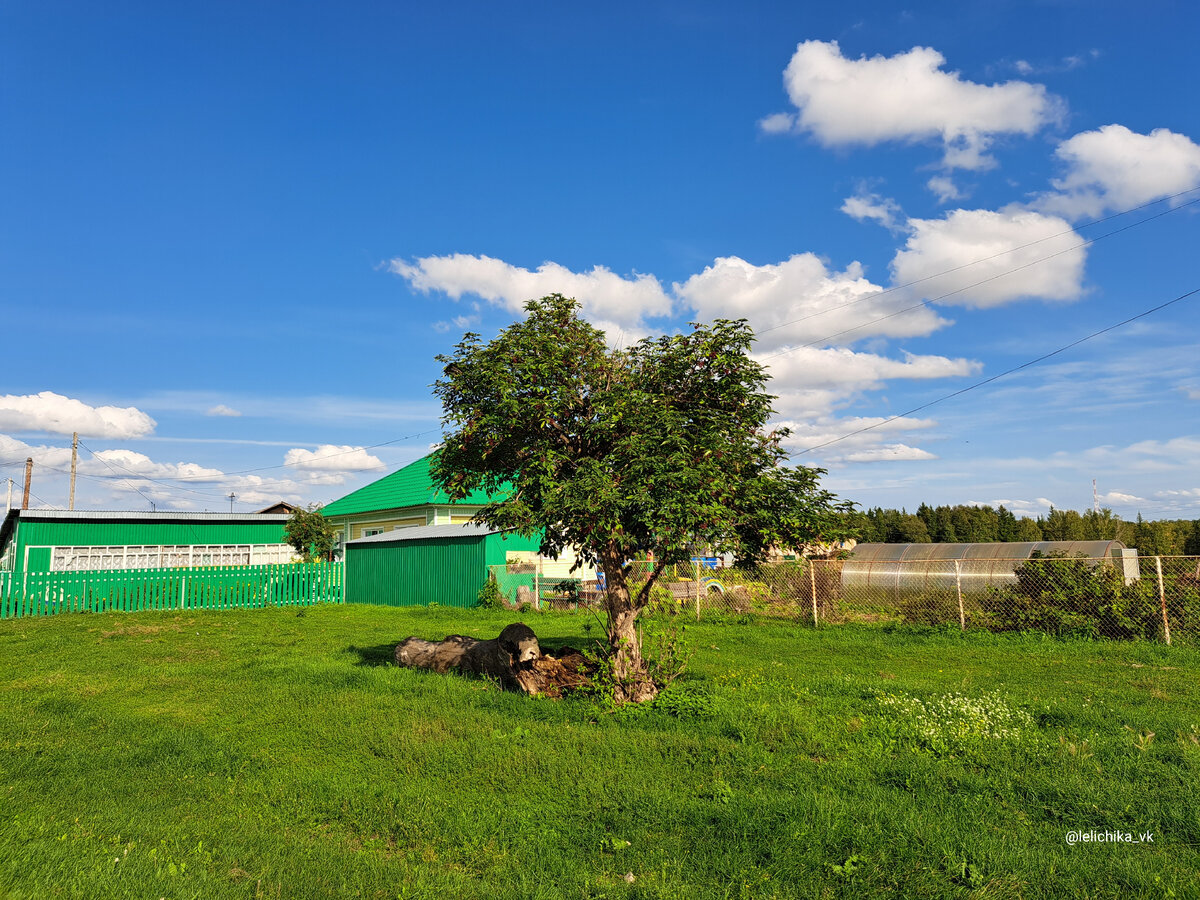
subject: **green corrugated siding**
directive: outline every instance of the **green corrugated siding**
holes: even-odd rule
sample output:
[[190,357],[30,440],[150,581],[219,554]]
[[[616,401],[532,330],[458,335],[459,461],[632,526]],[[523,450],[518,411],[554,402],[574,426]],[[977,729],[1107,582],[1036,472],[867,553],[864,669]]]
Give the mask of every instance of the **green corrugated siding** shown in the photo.
[[[106,521],[87,521],[79,522],[46,520],[42,521],[22,521],[16,526],[14,564],[15,570],[23,570],[25,563],[25,549],[46,546],[169,545],[242,544],[284,544],[284,522],[258,522],[238,523]],[[29,571],[44,571],[49,569],[49,551],[30,550]]]
[[489,565],[502,564],[508,550],[537,550],[539,541],[515,535],[492,534],[486,536],[405,540],[346,545],[346,601],[388,606],[439,605],[466,608],[476,606],[478,592],[488,577]]
[[394,544],[378,543],[348,545],[346,555],[346,601],[378,605],[403,606],[436,604],[465,608],[474,606],[487,571],[483,538],[439,539],[402,541]]
[[508,551],[538,551],[540,546],[540,535],[533,538],[528,538],[515,533],[501,534],[488,535],[485,542],[486,563],[487,567],[506,564],[507,560],[506,556]]

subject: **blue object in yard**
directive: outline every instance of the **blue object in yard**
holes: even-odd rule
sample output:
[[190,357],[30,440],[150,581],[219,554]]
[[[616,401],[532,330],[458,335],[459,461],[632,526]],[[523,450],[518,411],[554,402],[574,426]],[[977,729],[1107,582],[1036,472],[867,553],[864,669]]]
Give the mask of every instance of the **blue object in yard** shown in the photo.
[[718,557],[695,557],[692,561],[703,565],[710,569],[714,570],[718,568],[720,561]]

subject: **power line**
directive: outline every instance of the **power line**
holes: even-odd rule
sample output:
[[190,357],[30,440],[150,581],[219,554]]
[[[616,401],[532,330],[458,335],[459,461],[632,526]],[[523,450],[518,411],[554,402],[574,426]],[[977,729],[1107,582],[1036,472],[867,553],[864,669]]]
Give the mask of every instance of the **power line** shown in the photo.
[[[132,489],[138,492],[153,508],[156,503],[153,499],[139,488],[132,484],[125,478],[124,483]],[[110,470],[116,472],[113,468],[103,457],[99,457],[96,452],[85,445],[81,441],[79,445],[92,454],[92,457],[99,460],[107,466]]]
[[1182,301],[1200,292],[1200,288],[1196,288],[1163,303],[1123,320],[1091,333],[1045,354],[963,388],[949,393],[896,415],[797,452],[792,455],[801,455],[823,448],[882,426],[926,409],[937,404],[961,395],[1019,371],[1035,365],[1094,338],[1124,326]]

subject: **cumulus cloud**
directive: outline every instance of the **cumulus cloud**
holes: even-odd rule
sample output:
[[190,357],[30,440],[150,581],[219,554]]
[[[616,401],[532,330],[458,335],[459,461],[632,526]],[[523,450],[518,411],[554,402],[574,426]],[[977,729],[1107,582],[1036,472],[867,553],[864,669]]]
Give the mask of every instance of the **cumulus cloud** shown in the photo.
[[[819,439],[811,425],[795,426],[796,434],[808,436],[810,446],[870,425],[874,434],[883,420],[851,419],[831,419],[835,410],[848,404],[865,391],[880,389],[890,380],[924,380],[972,375],[980,370],[980,364],[971,360],[906,354],[900,359],[842,348],[798,348],[776,356],[759,357],[771,375],[770,391],[777,396],[774,406],[780,416],[794,421],[823,423],[819,427],[829,432]],[[903,426],[890,423],[887,428],[893,430]]]
[[846,463],[865,462],[921,461],[937,458],[935,454],[904,441],[897,441],[897,433],[925,431],[937,425],[934,420],[905,417],[890,419],[875,417],[836,417],[829,414],[782,420],[779,424],[788,427],[791,433],[785,440],[784,446],[794,454],[813,453],[812,459],[818,459],[824,465],[841,465]]
[[1099,502],[1107,506],[1145,502],[1145,499],[1132,494],[1116,491],[1111,491],[1098,496]]
[[32,395],[0,395],[0,428],[11,431],[44,432],[69,435],[76,431],[84,436],[121,439],[139,437],[152,433],[156,425],[155,420],[135,407],[89,406],[81,401],[48,391]]
[[474,295],[513,312],[520,312],[527,301],[553,293],[559,293],[579,300],[587,319],[612,323],[622,329],[642,330],[644,317],[668,316],[672,311],[671,300],[655,276],[640,274],[621,276],[598,264],[587,272],[574,272],[557,263],[547,261],[533,271],[491,257],[457,254],[419,258],[411,262],[400,258],[392,259],[388,269],[406,280],[413,288],[422,292],[439,291],[457,300],[465,294]]
[[1035,517],[1047,513],[1051,507],[1055,506],[1054,502],[1047,498],[1039,497],[1033,500],[1023,499],[997,499],[989,501],[968,501],[966,505],[979,507],[983,506],[998,507],[1002,506],[1019,517]]
[[[95,452],[93,459],[110,465],[120,472],[151,478],[162,479],[180,478],[201,483],[221,482],[226,476],[221,470],[192,463],[166,463],[156,462],[144,454],[126,449],[112,449]],[[111,473],[111,469],[104,465],[90,465],[88,468],[99,473]]]
[[839,210],[857,221],[875,221],[892,231],[898,229],[901,212],[899,205],[894,199],[884,197],[872,192],[860,191],[853,196],[846,198]]
[[1051,183],[1056,190],[1041,195],[1032,203],[1038,209],[1072,218],[1095,217],[1108,211],[1125,209],[1200,187],[1200,146],[1184,135],[1162,128],[1141,135],[1121,125],[1111,124],[1094,131],[1082,132],[1061,143],[1055,151],[1058,158],[1065,166],[1067,174]]
[[800,43],[783,76],[788,96],[799,112],[774,114],[760,121],[760,128],[769,134],[791,130],[810,133],[826,146],[871,145],[891,140],[906,141],[940,140],[944,149],[943,163],[947,168],[986,169],[995,163],[986,153],[995,136],[1008,134],[1031,135],[1062,116],[1062,103],[1042,86],[1018,80],[992,85],[977,84],[942,68],[945,58],[933,48],[919,47],[892,57],[845,58],[837,42],[812,41]]
[[[312,456],[328,456],[328,450],[351,450],[348,467],[331,467],[331,461],[317,459],[312,467],[296,467],[290,475],[242,473],[233,475],[195,462],[163,462],[127,448],[114,448],[79,457],[76,508],[126,509],[131,505],[142,506],[148,499],[161,509],[229,509],[228,492],[234,492],[240,510],[249,505],[264,505],[282,499],[297,504],[310,497],[314,487],[344,485],[353,473],[379,468],[383,463],[362,453],[360,448],[327,448],[321,448]],[[30,444],[0,433],[0,457],[15,458],[33,457],[34,463],[34,502],[64,509],[67,503],[67,476],[71,466],[71,447]]]
[[206,415],[218,417],[240,417],[243,413],[224,404],[217,404],[207,410]]
[[992,307],[1023,299],[1066,301],[1078,299],[1083,293],[1082,279],[1086,257],[1084,241],[1063,218],[1015,208],[1001,211],[956,209],[940,219],[909,219],[910,235],[904,249],[898,252],[891,263],[893,282],[905,285],[915,284],[922,296],[938,299],[941,303],[981,308]]
[[960,199],[963,195],[953,179],[947,176],[941,175],[932,177],[927,181],[927,187],[938,197],[938,202],[943,204],[951,201]]
[[867,450],[857,451],[846,454],[842,460],[846,462],[878,462],[934,460],[938,458],[935,454],[917,447],[899,443],[885,445]]
[[284,462],[286,466],[308,470],[332,472],[357,472],[378,470],[384,467],[382,460],[370,454],[362,447],[327,445],[320,445],[315,452],[301,448],[294,448],[287,451]]
[[761,351],[809,341],[821,341],[852,329],[854,334],[841,337],[841,344],[873,336],[902,337],[925,336],[948,323],[927,307],[892,316],[909,303],[896,294],[883,294],[884,289],[865,278],[861,265],[852,262],[844,271],[831,271],[822,259],[811,253],[796,254],[784,262],[757,266],[737,257],[720,258],[684,283],[673,286],[676,295],[704,321],[718,317],[747,319],[758,335],[758,347]]
[[880,386],[885,380],[898,379],[922,380],[969,375],[979,371],[979,363],[960,358],[954,359],[942,356],[904,353],[902,360],[873,353],[859,352],[846,348],[816,348],[800,347],[775,357],[761,358],[779,388],[810,387],[847,387],[858,390]]

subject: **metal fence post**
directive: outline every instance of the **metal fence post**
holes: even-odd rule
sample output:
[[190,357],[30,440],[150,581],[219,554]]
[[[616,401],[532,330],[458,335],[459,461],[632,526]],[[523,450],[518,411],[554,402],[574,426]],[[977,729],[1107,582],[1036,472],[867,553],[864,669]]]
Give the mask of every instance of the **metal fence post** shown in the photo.
[[956,578],[956,588],[961,630],[965,632],[965,614],[962,591],[961,580],[961,566],[960,561],[956,559],[954,562]]
[[700,622],[701,614],[701,603],[700,603],[702,588],[700,574],[701,562],[697,559],[693,559],[694,573],[693,571],[696,588],[695,605],[695,612],[696,620]]
[[1164,582],[1161,563],[1161,556],[1155,555],[1155,562],[1157,579],[1164,630],[1165,643],[1169,646],[1171,645],[1171,639],[1165,595]]
[[812,612],[814,628],[818,627],[818,610],[817,593],[815,573],[816,560],[810,559],[808,560],[810,576],[812,608]]
[[539,556],[536,561],[533,582],[533,609],[537,611],[540,607],[540,587],[539,578],[541,567],[541,557]]

